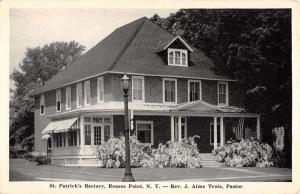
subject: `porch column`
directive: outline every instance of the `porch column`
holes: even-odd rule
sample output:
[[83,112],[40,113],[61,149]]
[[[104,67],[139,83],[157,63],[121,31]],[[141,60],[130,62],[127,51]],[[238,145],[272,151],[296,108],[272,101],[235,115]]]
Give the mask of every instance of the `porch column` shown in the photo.
[[51,152],[52,156],[51,154],[52,157],[54,154],[54,132],[52,132],[51,135]]
[[80,126],[79,129],[76,129],[76,138],[77,146],[81,145],[80,144]]
[[257,129],[257,138],[259,141],[261,137],[261,133],[260,129],[261,131],[260,126],[260,117],[257,117],[257,127],[256,125]]
[[174,116],[171,116],[171,141],[174,142]]
[[217,117],[214,117],[214,149],[217,149],[217,134],[218,136],[217,131]]
[[224,144],[224,128],[223,117],[220,117],[220,146],[223,146]]
[[69,138],[69,129],[66,133],[65,131],[65,146],[68,147],[69,145],[69,140],[68,142]]
[[180,142],[182,138],[182,129],[181,124],[182,126],[181,120],[181,116],[178,116],[178,142]]
[[84,119],[82,115],[80,118],[80,135],[81,145],[79,146],[83,147],[85,143],[84,134],[84,120],[82,119]]

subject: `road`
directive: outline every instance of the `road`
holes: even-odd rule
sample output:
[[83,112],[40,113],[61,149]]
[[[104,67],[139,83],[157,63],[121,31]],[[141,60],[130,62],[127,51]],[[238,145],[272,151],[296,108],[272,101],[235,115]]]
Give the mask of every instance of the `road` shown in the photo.
[[[292,170],[284,168],[236,168],[220,167],[218,168],[201,168],[197,169],[179,168],[149,169],[151,168],[136,168],[132,169],[133,175],[136,181],[182,181],[186,182],[190,181],[213,182],[290,182],[292,179]],[[124,169],[110,169],[95,167],[71,167],[52,165],[45,165],[37,166],[35,162],[31,162],[21,159],[10,159],[10,165],[9,169],[10,175],[10,181],[122,181],[124,174]]]

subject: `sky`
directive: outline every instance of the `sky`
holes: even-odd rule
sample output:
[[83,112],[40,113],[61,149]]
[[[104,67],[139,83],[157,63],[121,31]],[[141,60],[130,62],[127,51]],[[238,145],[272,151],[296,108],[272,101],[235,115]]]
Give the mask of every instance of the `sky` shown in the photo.
[[14,68],[18,68],[18,65],[22,60],[25,55],[26,48],[30,47],[31,48],[44,45],[56,41],[63,41],[68,42],[74,40],[85,46],[87,51],[117,28],[128,23],[145,16],[149,18],[153,16],[156,12],[160,17],[167,17],[169,14],[178,11],[173,9],[11,9],[10,12],[10,63],[10,74]]

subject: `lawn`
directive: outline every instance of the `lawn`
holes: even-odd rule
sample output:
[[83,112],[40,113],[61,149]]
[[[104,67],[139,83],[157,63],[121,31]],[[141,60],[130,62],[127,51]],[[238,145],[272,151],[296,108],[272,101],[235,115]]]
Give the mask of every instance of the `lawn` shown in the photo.
[[[279,168],[266,168],[262,169],[258,168],[231,168],[223,167],[221,168],[200,168],[196,169],[180,168],[166,168],[160,169],[156,168],[152,169],[148,168],[132,168],[133,175],[136,181],[209,181],[228,182],[233,181],[235,182],[240,181],[244,182],[253,181],[292,181],[292,173],[291,169]],[[44,165],[38,166],[35,162],[31,162],[21,159],[10,159],[10,181],[121,181],[124,175],[124,169],[110,169],[95,167],[71,167],[52,165]]]

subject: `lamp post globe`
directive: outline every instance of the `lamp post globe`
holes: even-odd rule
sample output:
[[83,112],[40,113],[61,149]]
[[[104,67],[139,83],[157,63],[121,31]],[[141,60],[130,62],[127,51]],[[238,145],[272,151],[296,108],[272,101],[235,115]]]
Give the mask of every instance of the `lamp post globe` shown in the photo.
[[127,94],[129,89],[129,78],[126,74],[126,72],[121,79],[121,83],[124,94]]
[[135,181],[132,174],[131,170],[130,159],[130,150],[129,135],[129,131],[128,112],[128,98],[129,82],[129,78],[125,73],[121,79],[121,83],[124,94],[124,116],[125,142],[125,154],[126,158],[125,165],[125,174],[123,180],[123,182],[133,182]]

